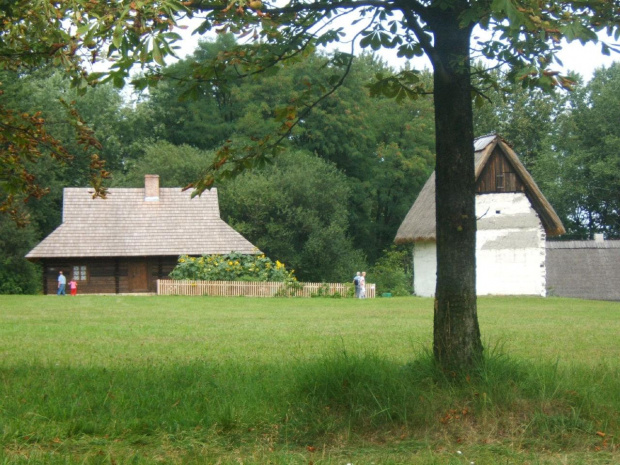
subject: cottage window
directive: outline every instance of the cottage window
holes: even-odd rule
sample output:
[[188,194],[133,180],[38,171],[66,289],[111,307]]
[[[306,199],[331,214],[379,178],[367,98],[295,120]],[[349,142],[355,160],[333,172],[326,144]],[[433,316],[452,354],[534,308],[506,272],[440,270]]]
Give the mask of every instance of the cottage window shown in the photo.
[[511,192],[517,192],[517,186],[516,177],[515,173],[511,172],[505,172],[496,175],[496,191]]
[[72,277],[77,281],[83,281],[87,280],[87,268],[84,264],[80,266],[74,266],[73,269]]
[[503,191],[504,189],[504,176],[503,174],[500,174],[496,175],[496,190],[499,191]]

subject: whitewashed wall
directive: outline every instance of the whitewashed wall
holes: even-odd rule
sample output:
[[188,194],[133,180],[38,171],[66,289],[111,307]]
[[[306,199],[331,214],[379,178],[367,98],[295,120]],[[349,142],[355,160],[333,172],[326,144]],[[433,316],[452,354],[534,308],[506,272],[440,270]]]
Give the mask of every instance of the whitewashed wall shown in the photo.
[[[540,220],[524,193],[503,193],[501,194],[485,194],[476,196],[476,215],[478,219],[477,248],[477,295],[546,295],[545,248],[546,235]],[[433,296],[435,292],[436,270],[436,246],[434,242],[416,243],[414,250],[414,292],[421,296]]]
[[546,295],[545,248],[546,235],[540,219],[524,193],[480,194],[476,199],[476,214],[478,218],[477,249],[477,290],[479,295]]
[[429,297],[435,294],[437,263],[436,262],[436,243],[434,242],[416,242],[414,248],[414,257],[413,261],[414,271],[414,293],[419,296],[425,296]]

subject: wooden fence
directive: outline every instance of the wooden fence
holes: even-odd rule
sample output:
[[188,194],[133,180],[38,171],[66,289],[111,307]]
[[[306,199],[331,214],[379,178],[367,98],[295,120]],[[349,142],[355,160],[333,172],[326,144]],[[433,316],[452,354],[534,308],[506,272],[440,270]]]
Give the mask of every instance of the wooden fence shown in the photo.
[[[338,294],[344,297],[353,297],[353,284],[333,283],[300,283],[294,288],[287,287],[283,282],[254,282],[232,281],[198,281],[157,279],[157,295],[186,295],[209,296],[235,296],[258,297],[273,297],[284,296],[299,297],[330,296]],[[375,284],[368,283],[366,287],[366,298],[375,298]]]

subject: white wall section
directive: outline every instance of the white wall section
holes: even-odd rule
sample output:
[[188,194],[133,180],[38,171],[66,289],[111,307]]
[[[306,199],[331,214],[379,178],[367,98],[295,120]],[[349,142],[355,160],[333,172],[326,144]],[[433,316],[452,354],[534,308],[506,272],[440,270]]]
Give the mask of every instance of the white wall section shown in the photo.
[[414,248],[414,291],[415,295],[429,297],[434,296],[436,288],[436,273],[437,269],[436,256],[436,243],[433,241],[426,241],[424,242],[416,242]]
[[477,248],[477,295],[546,295],[545,250],[546,235],[542,223],[524,193],[479,194],[476,198],[476,214],[478,219]]
[[[546,236],[544,228],[538,216],[524,193],[495,193],[476,195],[477,237],[476,253],[477,265],[477,295],[546,295],[545,244]],[[414,243],[414,291],[416,295],[432,297],[435,293],[437,264],[436,263],[436,243],[432,241]]]

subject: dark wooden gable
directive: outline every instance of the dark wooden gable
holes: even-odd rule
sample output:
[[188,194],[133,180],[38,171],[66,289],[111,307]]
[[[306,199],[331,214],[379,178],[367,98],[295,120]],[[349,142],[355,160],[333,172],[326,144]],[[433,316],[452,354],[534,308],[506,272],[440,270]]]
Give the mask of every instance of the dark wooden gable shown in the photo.
[[525,186],[522,180],[506,156],[500,148],[496,146],[491,155],[477,181],[476,190],[477,193],[491,193],[514,192],[525,192]]

